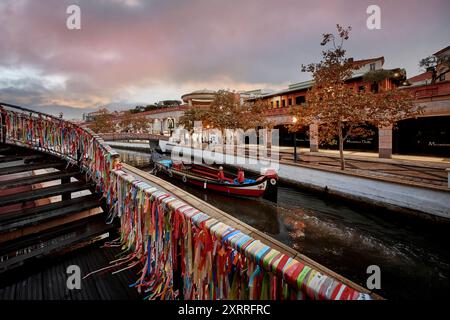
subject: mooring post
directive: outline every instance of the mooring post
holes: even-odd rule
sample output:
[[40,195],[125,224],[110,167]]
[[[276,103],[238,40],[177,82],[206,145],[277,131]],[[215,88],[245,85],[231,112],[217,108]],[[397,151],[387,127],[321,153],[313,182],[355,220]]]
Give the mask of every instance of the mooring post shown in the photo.
[[450,188],[450,168],[447,168],[446,170],[448,177],[448,188]]
[[1,114],[0,113],[1,121],[1,133],[2,143],[5,144],[6,142],[6,121],[5,117]]

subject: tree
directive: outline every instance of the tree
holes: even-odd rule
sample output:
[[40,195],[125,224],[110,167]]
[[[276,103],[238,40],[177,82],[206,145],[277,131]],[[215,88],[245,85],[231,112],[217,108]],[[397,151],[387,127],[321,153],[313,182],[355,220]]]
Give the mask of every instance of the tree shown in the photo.
[[138,106],[140,105],[136,106],[134,107],[136,108],[129,110],[129,112],[135,114],[133,113],[138,113],[146,111],[146,107],[142,106]]
[[124,112],[122,117],[119,123],[122,132],[131,132],[133,128],[133,120],[134,116],[133,111],[129,110]]
[[132,121],[132,125],[134,132],[140,132],[147,133],[149,130],[148,125],[150,121],[144,116],[140,115],[133,117]]
[[147,105],[145,108],[145,112],[146,111],[156,110],[158,107],[154,104],[149,104],[151,105]]
[[230,92],[225,90],[221,90],[216,93],[215,98],[208,109],[206,116],[206,120],[211,126],[211,127],[219,129],[223,134],[226,129],[231,129],[231,130],[239,128],[241,122],[240,117],[241,106],[240,101],[233,92]]
[[450,71],[450,54],[445,54],[447,55],[431,56],[427,57],[419,61],[419,66],[424,68],[432,73],[432,78],[431,83],[434,84],[438,78],[447,73]]
[[197,121],[201,121],[203,126],[204,124],[205,126],[207,119],[207,111],[206,109],[196,108],[193,108],[186,110],[182,116],[179,119],[178,123],[191,133],[193,132],[195,122]]
[[96,115],[93,123],[91,128],[94,132],[99,133],[103,133],[110,132],[113,124],[112,117],[112,116],[106,108],[104,108],[99,110],[97,115]]
[[124,112],[124,113],[119,123],[120,127],[122,128],[122,132],[146,132],[148,131],[148,127],[149,121],[145,116],[133,113],[130,109],[129,111]]
[[372,131],[366,128],[367,123],[380,127],[387,127],[394,124],[398,121],[416,115],[418,111],[413,105],[413,98],[405,91],[400,91],[396,89],[388,90],[381,90],[377,93],[366,90],[358,91],[346,83],[352,76],[354,71],[358,69],[351,59],[346,58],[346,51],[343,46],[344,42],[348,39],[351,28],[337,25],[337,36],[330,34],[323,34],[322,46],[331,45],[329,49],[322,51],[322,61],[301,67],[303,72],[312,72],[314,80],[314,85],[306,94],[306,105],[294,109],[293,113],[298,121],[290,127],[290,131],[296,131],[301,127],[314,123],[320,123],[319,136],[319,142],[323,143],[338,140],[341,168],[345,170],[344,147],[344,141],[350,137],[369,135]]
[[179,120],[179,124],[192,133],[195,121],[201,121],[203,127],[220,130],[224,140],[226,129],[234,130],[239,129],[245,130],[268,126],[269,124],[263,110],[270,108],[269,105],[261,100],[253,102],[246,101],[242,104],[236,93],[224,90],[221,90],[216,93],[215,98],[209,107],[201,108],[194,108],[187,110]]
[[267,117],[264,112],[270,108],[269,102],[259,99],[255,101],[248,101],[244,102],[240,109],[239,116],[239,127],[244,130],[253,129],[257,130],[260,127],[267,127],[271,125],[267,119]]

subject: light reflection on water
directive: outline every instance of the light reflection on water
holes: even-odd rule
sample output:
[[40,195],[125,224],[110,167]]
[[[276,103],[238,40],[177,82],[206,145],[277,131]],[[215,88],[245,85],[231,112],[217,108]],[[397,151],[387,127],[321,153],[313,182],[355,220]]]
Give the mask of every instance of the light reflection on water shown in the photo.
[[[449,227],[432,225],[400,216],[386,210],[377,210],[343,202],[318,194],[283,186],[279,187],[278,200],[276,204],[263,199],[249,199],[231,198],[188,186],[182,185],[183,189],[256,228],[270,235],[331,269],[364,286],[367,278],[366,268],[373,264],[380,266],[382,274],[382,289],[379,293],[385,297],[393,299],[410,298],[419,299],[437,297],[442,298],[449,297],[450,283],[450,252],[447,247],[450,239]],[[149,155],[137,152],[118,150],[122,157],[122,161],[138,167],[149,167]]]

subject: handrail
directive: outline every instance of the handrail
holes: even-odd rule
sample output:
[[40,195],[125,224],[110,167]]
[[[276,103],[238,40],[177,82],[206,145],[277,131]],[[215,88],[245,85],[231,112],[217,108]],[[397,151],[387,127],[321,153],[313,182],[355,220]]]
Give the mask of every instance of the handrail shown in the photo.
[[213,217],[192,206],[162,188],[150,184],[132,171],[127,171],[128,165],[112,171],[112,179],[111,188],[108,193],[112,208],[110,219],[119,217],[121,221],[121,240],[113,246],[121,246],[129,254],[113,267],[123,270],[142,264],[140,277],[134,286],[149,293],[148,299],[172,299],[181,296],[185,299],[249,299],[254,300],[265,299],[282,299],[369,300],[374,298],[368,293],[354,288],[333,277],[329,276],[299,260],[280,251],[229,225],[218,217]]
[[80,126],[72,122],[47,114],[12,104],[0,102],[0,135],[2,143],[9,143],[34,149],[40,151],[56,155],[74,164],[78,164],[81,170],[86,172],[87,174],[96,184],[97,189],[105,194],[106,190],[109,189],[110,172],[117,164],[119,160],[119,154],[109,146],[96,134],[89,129]]
[[54,154],[76,163],[89,174],[105,197],[110,209],[110,219],[117,217],[121,219],[121,237],[115,245],[125,248],[131,254],[116,261],[112,268],[127,264],[126,269],[142,264],[143,268],[140,279],[135,283],[135,287],[151,292],[148,298],[160,299],[175,298],[182,295],[187,299],[355,299],[361,300],[372,299],[372,295],[349,286],[339,280],[327,275],[272,247],[204,213],[162,189],[151,185],[135,176],[122,170],[116,153],[96,134],[71,122],[39,112],[5,103],[0,103],[1,136],[3,141]]
[[105,133],[99,133],[99,135],[102,139],[106,141],[125,140],[163,140],[168,141],[169,137],[167,136],[155,134],[147,133],[143,133],[123,132],[109,132]]

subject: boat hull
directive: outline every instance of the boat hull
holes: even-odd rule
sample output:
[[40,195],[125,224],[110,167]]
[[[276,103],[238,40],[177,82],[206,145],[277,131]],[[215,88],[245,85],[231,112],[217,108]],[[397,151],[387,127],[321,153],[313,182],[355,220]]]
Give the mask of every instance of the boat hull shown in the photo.
[[[162,164],[156,163],[157,171],[164,174],[170,178],[179,180],[183,183],[207,190],[221,193],[232,196],[253,197],[262,197],[270,186],[276,184],[276,180],[269,177],[263,176],[251,183],[240,184],[228,183],[223,183],[210,179],[192,174],[189,172],[168,168]],[[207,167],[204,171],[208,171]]]

